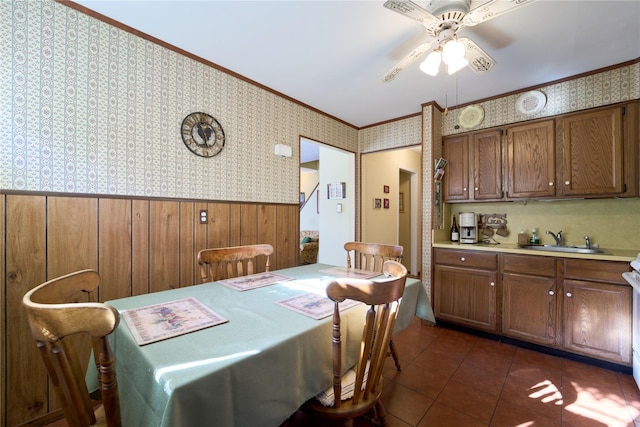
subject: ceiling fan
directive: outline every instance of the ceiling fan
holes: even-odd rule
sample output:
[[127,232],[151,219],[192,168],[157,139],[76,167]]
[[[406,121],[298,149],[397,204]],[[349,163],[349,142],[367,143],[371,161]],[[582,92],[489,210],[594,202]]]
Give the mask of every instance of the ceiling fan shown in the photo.
[[418,46],[383,76],[382,81],[388,82],[394,79],[398,74],[431,48],[433,44],[437,46],[420,66],[422,71],[433,76],[437,75],[442,60],[446,64],[450,75],[467,65],[478,75],[489,71],[496,65],[496,61],[492,58],[472,40],[466,37],[457,38],[457,32],[464,27],[474,26],[523,6],[536,0],[489,0],[471,10],[471,0],[431,0],[426,9],[410,0],[386,0],[384,7],[420,22],[426,29],[427,37],[426,41]]

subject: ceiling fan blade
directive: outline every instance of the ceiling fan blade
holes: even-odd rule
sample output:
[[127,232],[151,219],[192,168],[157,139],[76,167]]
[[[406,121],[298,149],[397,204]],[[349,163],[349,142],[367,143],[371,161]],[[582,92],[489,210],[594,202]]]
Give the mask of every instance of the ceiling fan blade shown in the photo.
[[407,67],[419,57],[427,51],[435,40],[431,40],[422,44],[421,44],[406,56],[390,70],[381,78],[384,83],[389,82],[395,78],[397,74],[398,74]]
[[475,43],[470,38],[463,37],[457,39],[465,45],[465,57],[469,63],[469,67],[477,74],[482,74],[489,71],[495,67],[496,61],[492,58]]
[[521,6],[529,4],[536,0],[511,0],[507,1],[503,0],[491,0],[472,10],[463,18],[463,26],[473,26],[506,13],[511,11]]
[[415,3],[410,0],[388,0],[382,5],[387,9],[391,10],[422,23],[425,27],[429,27],[438,23],[439,21],[436,17]]

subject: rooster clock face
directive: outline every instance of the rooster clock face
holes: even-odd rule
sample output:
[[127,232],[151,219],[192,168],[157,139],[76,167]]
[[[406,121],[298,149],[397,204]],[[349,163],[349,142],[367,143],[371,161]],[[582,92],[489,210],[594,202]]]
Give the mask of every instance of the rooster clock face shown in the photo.
[[222,127],[218,121],[209,114],[201,112],[198,112],[187,115],[182,123],[181,130],[182,139],[186,147],[195,154],[202,157],[212,157],[220,153],[224,147],[225,143],[225,135]]

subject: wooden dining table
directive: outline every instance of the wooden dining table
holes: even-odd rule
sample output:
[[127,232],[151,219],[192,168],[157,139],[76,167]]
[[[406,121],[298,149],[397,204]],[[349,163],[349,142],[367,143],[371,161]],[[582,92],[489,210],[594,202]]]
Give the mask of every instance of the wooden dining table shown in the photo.
[[[315,319],[278,303],[320,289],[335,276],[322,272],[333,267],[325,264],[313,264],[280,270],[273,272],[291,279],[249,290],[241,291],[215,282],[109,301],[121,314],[148,306],[192,297],[224,318],[226,322],[185,334],[143,345],[138,344],[127,321],[121,321],[111,340],[116,357],[123,426],[176,427],[227,426],[278,427],[305,401],[332,385],[331,316]],[[430,322],[436,322],[420,280],[408,278],[395,326],[396,332],[405,328],[416,315]],[[359,344],[365,306],[359,305],[343,311],[342,330],[346,353],[354,354],[353,348]]]

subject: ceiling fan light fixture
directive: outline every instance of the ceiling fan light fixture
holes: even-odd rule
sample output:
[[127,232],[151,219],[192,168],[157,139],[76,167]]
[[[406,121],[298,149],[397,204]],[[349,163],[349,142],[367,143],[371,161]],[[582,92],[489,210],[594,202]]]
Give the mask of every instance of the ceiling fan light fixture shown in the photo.
[[459,60],[464,58],[465,52],[465,48],[463,43],[457,40],[452,39],[445,42],[443,46],[442,53],[442,58],[444,63],[448,65],[456,64],[461,61]]
[[438,74],[441,61],[441,53],[437,50],[430,53],[425,60],[420,64],[420,70],[429,75],[434,76]]
[[467,60],[463,57],[454,62],[448,64],[448,74],[451,75],[468,65],[468,60]]

